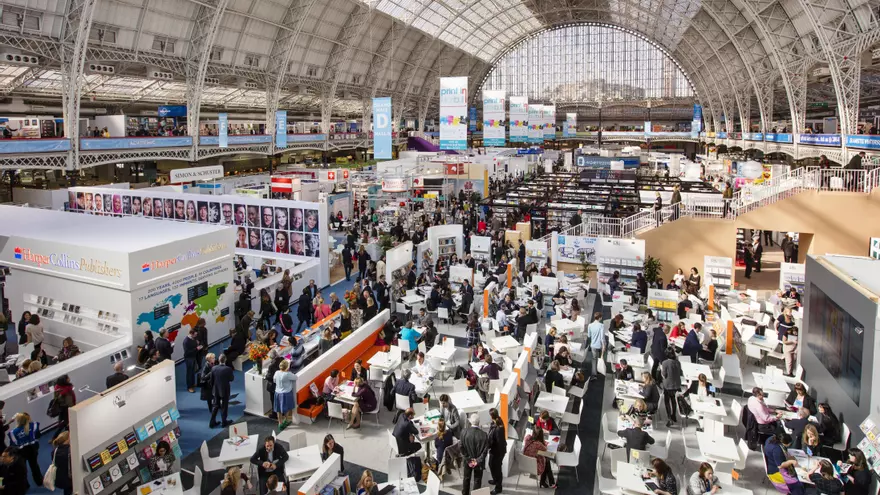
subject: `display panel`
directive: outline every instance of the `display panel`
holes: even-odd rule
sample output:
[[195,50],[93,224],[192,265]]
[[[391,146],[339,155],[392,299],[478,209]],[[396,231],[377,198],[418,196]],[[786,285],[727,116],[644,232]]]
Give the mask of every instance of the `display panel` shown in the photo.
[[864,342],[864,326],[824,293],[815,284],[811,284],[808,304],[809,316],[809,324],[807,330],[807,346],[858,407],[860,403],[862,361]]

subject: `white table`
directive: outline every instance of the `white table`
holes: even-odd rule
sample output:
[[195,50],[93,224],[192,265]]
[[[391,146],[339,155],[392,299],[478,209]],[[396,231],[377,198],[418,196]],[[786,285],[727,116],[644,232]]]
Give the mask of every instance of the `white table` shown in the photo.
[[[547,444],[547,451],[539,451],[539,455],[550,458],[555,458],[555,454],[558,452],[561,436],[559,435],[552,435],[547,431],[545,429],[544,434],[545,441]],[[534,433],[532,427],[527,427],[522,435],[524,440]],[[524,441],[520,452],[522,452],[526,446]]]
[[259,435],[250,435],[245,442],[237,446],[231,443],[227,440],[223,441],[220,454],[217,460],[226,467],[229,467],[248,463],[250,458],[254,455],[259,444]]
[[425,302],[424,301],[424,297],[417,295],[408,295],[400,298],[401,301],[406,305],[410,306]]
[[[746,342],[750,344],[754,345],[766,351],[770,352],[775,350],[779,343],[778,338],[769,338],[755,334],[753,334]],[[766,332],[772,332],[769,328]]]
[[499,352],[504,353],[508,350],[515,349],[520,346],[519,342],[514,338],[508,335],[504,336],[498,337],[491,341],[490,346]]
[[696,363],[692,363],[685,358],[680,360],[683,376],[689,380],[698,380],[699,374],[704,374],[707,378],[710,382],[713,378],[712,370],[708,365]]
[[698,444],[701,452],[704,456],[710,459],[722,462],[739,461],[739,456],[737,447],[733,439],[729,437],[715,435],[708,433],[699,433],[698,431],[697,436]]
[[151,491],[151,495],[183,495],[184,491],[180,477],[180,473],[175,473],[173,474],[141,485],[133,492],[136,494],[140,494],[142,488],[149,487]]
[[426,353],[426,357],[432,357],[438,359],[442,361],[446,361],[450,360],[454,356],[455,350],[455,346],[441,345],[435,345]]
[[285,475],[289,481],[304,479],[308,477],[320,468],[323,463],[321,459],[319,446],[317,443],[303,448],[288,452],[289,458],[285,465]]
[[339,401],[349,405],[353,405],[357,403],[357,399],[352,395],[354,391],[354,381],[346,381],[341,383],[337,387],[338,393],[335,393],[334,398]]
[[621,398],[642,399],[644,398],[642,394],[643,388],[641,384],[633,381],[619,380],[615,379],[614,387],[616,396]]
[[392,371],[401,365],[402,361],[399,356],[395,358],[391,356],[390,352],[380,352],[373,355],[367,362],[370,366],[374,366],[385,371]]
[[785,393],[789,393],[791,389],[790,389],[789,385],[782,377],[773,375],[773,376],[763,373],[753,372],[753,376],[755,380],[756,385],[765,391]]
[[537,410],[546,410],[552,413],[554,413],[560,416],[566,412],[570,398],[567,396],[562,396],[546,392],[542,392],[534,403]]
[[694,411],[705,415],[709,415],[719,417],[725,417],[727,413],[721,400],[710,396],[706,397],[701,400],[698,398],[697,394],[690,394],[691,402],[691,406]]
[[648,488],[642,476],[644,471],[639,466],[622,461],[618,461],[616,478],[618,487],[625,493],[644,495],[654,495],[654,492]]
[[460,411],[467,414],[479,411],[486,406],[479,394],[476,390],[469,390],[467,391],[448,393],[451,402]]
[[637,352],[621,352],[616,354],[616,358],[618,363],[624,358],[630,366],[637,367],[646,367],[645,359],[645,355]]
[[382,483],[377,486],[380,491],[389,485],[394,485],[395,489],[391,491],[391,495],[419,495],[419,490],[417,482],[414,478],[406,478],[408,479],[390,481],[387,483]]

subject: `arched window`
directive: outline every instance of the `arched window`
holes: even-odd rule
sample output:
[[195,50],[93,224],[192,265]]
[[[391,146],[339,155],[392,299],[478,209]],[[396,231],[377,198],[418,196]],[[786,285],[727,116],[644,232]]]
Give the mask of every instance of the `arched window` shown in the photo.
[[530,101],[540,101],[560,103],[602,101],[606,103],[646,100],[692,98],[694,94],[693,85],[678,63],[660,46],[634,31],[607,24],[585,23],[548,29],[525,38],[501,55],[482,83],[482,89],[505,89],[508,95],[528,96]]

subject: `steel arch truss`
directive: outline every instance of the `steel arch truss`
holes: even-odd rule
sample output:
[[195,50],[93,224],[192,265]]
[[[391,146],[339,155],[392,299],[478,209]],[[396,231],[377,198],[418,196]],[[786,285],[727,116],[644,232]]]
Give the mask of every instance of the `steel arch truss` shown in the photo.
[[215,157],[233,155],[249,154],[265,156],[270,154],[270,144],[264,144],[262,145],[255,145],[232,147],[223,148],[217,147],[203,148],[199,148],[197,158],[199,160]]
[[61,154],[33,154],[11,155],[4,155],[0,156],[0,170],[37,169],[43,169],[66,170],[69,157],[67,153]]
[[112,152],[86,152],[80,153],[80,160],[79,164],[80,168],[86,168],[110,164],[141,161],[158,160],[162,159],[171,160],[191,161],[190,152],[190,148],[167,148],[163,149],[154,149],[132,150]]
[[370,23],[373,9],[365,4],[357,3],[342,28],[339,43],[334,44],[323,72],[327,82],[322,89],[321,114],[321,122],[322,132],[329,133],[333,107],[336,100],[336,94],[341,78],[345,72],[345,68],[349,65],[357,48],[357,44],[361,42],[363,36]]
[[[64,124],[64,131],[66,136],[80,136],[79,129],[80,102],[85,81],[83,72],[87,51],[88,40],[97,0],[68,0],[64,19],[61,51],[62,97]],[[79,163],[79,143],[77,139],[71,139],[71,150],[69,154],[68,166],[72,168]]]

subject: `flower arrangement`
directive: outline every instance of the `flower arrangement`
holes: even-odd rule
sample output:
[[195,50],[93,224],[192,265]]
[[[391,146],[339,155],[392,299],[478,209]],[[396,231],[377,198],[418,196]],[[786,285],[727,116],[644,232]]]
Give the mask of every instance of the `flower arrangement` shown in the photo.
[[269,352],[269,348],[265,345],[261,343],[255,342],[249,346],[248,353],[248,358],[252,361],[257,365],[258,369],[261,369],[263,361],[267,358]]
[[355,302],[357,298],[357,294],[353,290],[349,290],[344,293],[344,300],[350,305],[351,305]]

